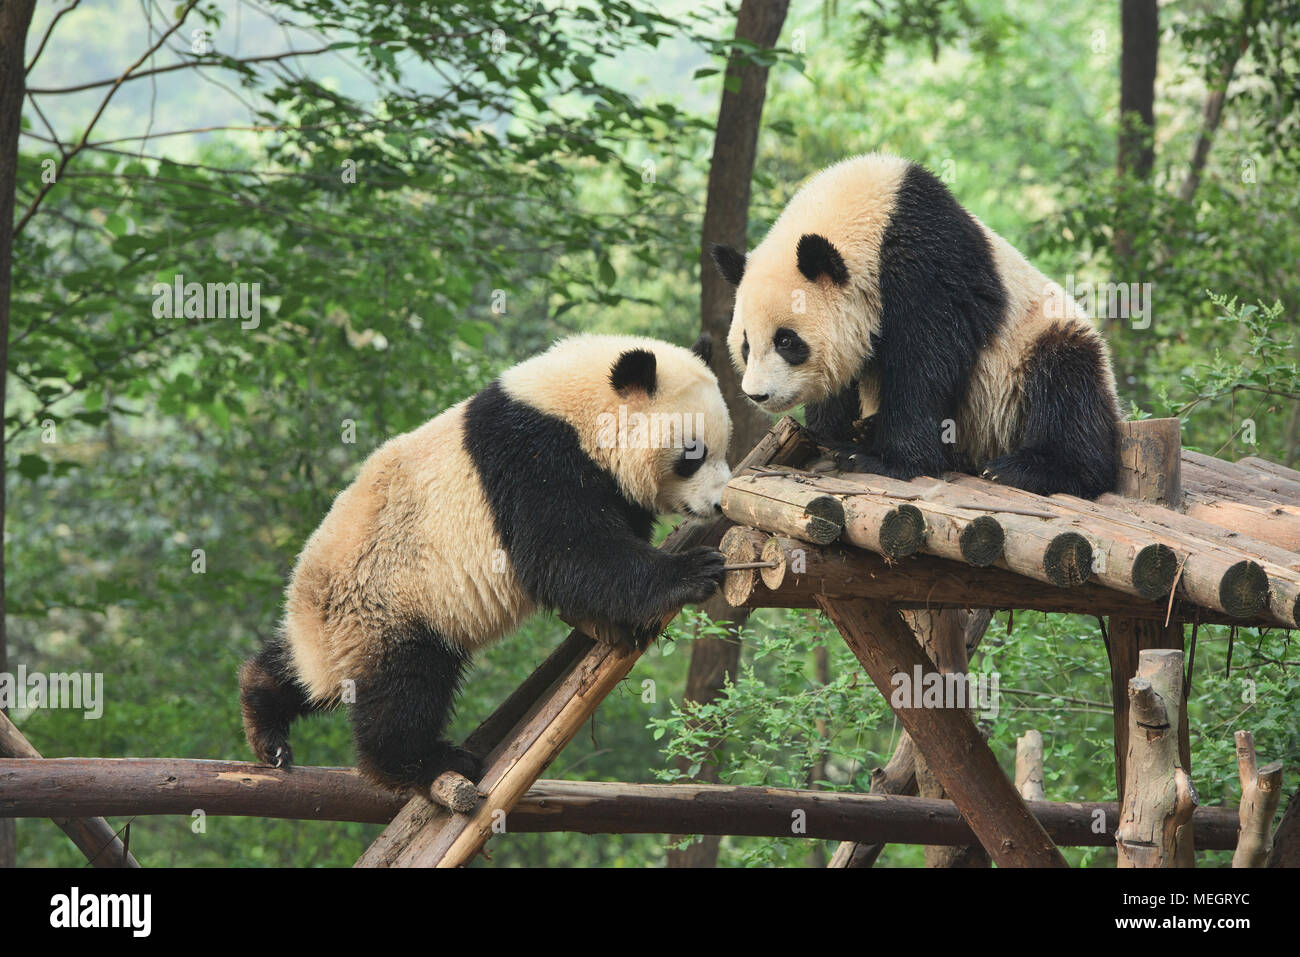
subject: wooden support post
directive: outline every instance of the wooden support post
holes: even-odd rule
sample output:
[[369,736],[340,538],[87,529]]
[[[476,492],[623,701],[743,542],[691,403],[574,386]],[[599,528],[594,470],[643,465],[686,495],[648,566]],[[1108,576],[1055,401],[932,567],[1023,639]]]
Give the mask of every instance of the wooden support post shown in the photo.
[[[903,730],[889,760],[883,768],[877,767],[871,772],[869,791],[873,794],[889,794],[912,795],[917,793],[916,765],[916,749],[908,733]],[[865,844],[854,842],[844,842],[837,849],[827,867],[842,868],[870,868],[884,848],[884,843]],[[979,609],[962,613],[964,634],[965,653],[967,661],[974,654],[986,633],[992,617],[990,611]]]
[[1282,791],[1282,764],[1280,760],[1258,769],[1253,735],[1250,731],[1240,730],[1235,733],[1236,750],[1242,794],[1239,810],[1239,837],[1232,864],[1233,868],[1257,868],[1266,866],[1273,846],[1272,821],[1278,806]]
[[1183,710],[1183,654],[1181,650],[1154,649],[1141,652],[1137,674],[1128,685],[1130,731],[1125,766],[1125,788],[1116,840],[1119,868],[1160,868],[1193,866],[1190,826],[1198,799],[1190,777],[1179,761],[1179,712]]
[[1123,496],[1176,508],[1181,504],[1182,494],[1181,463],[1182,459],[1181,436],[1181,424],[1179,418],[1163,418],[1121,423],[1119,439],[1120,466],[1116,492]]
[[[962,613],[956,610],[914,610],[901,613],[927,655],[942,673],[967,675],[969,667]],[[978,845],[959,847],[927,845],[924,852],[927,868],[980,868],[989,866],[989,855]],[[919,796],[927,798],[944,798],[949,796],[928,761],[923,750],[916,755],[916,777]],[[969,701],[966,710],[971,710]]]
[[1036,730],[1028,730],[1017,741],[1015,783],[1017,789],[1027,801],[1045,801],[1043,742],[1041,733]]
[[[111,825],[101,817],[52,817],[53,822],[64,831],[93,866],[103,868],[140,868],[139,862],[129,852]],[[41,754],[22,734],[4,713],[0,711],[0,758],[42,758]]]
[[[1122,423],[1119,444],[1120,465],[1116,490],[1118,495],[1171,509],[1179,505],[1183,496],[1182,488],[1180,422],[1174,418]],[[1181,654],[1184,647],[1184,632],[1181,620],[1170,618],[1167,622],[1112,616],[1107,633],[1107,649],[1111,673],[1116,787],[1118,802],[1124,808],[1126,792],[1126,764],[1130,746],[1129,683],[1138,672],[1140,657],[1148,649],[1175,649]],[[1186,703],[1184,698],[1171,713],[1177,716],[1181,766],[1188,775],[1191,769],[1190,742]],[[1189,829],[1187,843],[1190,855],[1191,835]],[[1233,565],[1223,580],[1231,577]],[[1180,694],[1186,691],[1180,679]],[[1233,604],[1234,611],[1242,610]]]
[[[1026,866],[1065,867],[1065,861],[1040,824],[1034,819],[965,710],[956,708],[925,708],[910,700],[897,703],[891,699],[891,706],[921,752],[926,754],[937,777],[994,861],[1002,867]],[[828,614],[886,700],[894,698],[897,677],[911,682],[936,670],[897,610],[880,602],[818,598],[819,605]]]

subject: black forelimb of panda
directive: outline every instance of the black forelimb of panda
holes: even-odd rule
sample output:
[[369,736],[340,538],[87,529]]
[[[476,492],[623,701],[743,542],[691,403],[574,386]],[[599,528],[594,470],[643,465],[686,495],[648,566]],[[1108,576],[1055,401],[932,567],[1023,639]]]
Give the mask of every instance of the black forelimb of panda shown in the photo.
[[993,459],[984,466],[983,474],[991,480],[1039,494],[1065,493],[1089,499],[1114,489],[1118,467],[1117,445],[1119,413],[1112,396],[1101,388],[1107,377],[1107,361],[1098,340],[1080,329],[1063,323],[1055,325],[1039,338],[1026,360],[1024,381],[1025,423],[1020,448],[1010,454]]
[[653,548],[649,543],[655,517],[649,510],[624,498],[615,479],[586,455],[572,426],[511,397],[495,382],[470,401],[464,424],[464,442],[482,480],[500,539],[518,579],[533,600],[568,617],[607,621],[630,629],[639,648],[658,636],[660,620],[686,604],[702,601],[715,591],[724,576],[724,557],[716,548],[700,547],[675,555]]
[[881,325],[873,339],[874,353],[871,358],[879,383],[879,404],[869,445],[857,453],[837,456],[843,466],[906,480],[921,474],[936,475],[960,466],[953,443],[944,442],[945,425],[963,400],[978,356],[1002,324],[1007,299],[987,240],[976,221],[958,203],[941,181],[921,167],[911,166],[899,186],[893,213],[881,241],[880,266]]

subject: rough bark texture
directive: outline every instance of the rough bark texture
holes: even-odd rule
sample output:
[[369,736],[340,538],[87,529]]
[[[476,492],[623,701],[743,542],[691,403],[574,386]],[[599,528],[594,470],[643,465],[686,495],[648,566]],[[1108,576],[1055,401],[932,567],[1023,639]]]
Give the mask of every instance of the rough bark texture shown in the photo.
[[[738,90],[723,88],[708,181],[701,247],[701,325],[712,336],[714,348],[711,362],[731,415],[734,430],[728,460],[734,464],[769,429],[769,418],[743,396],[725,344],[730,321],[733,290],[718,274],[708,254],[712,243],[724,243],[745,250],[750,192],[769,70],[734,54],[728,62],[725,76]],[[724,677],[737,671],[741,648],[739,638],[706,638],[693,641],[685,700],[703,703],[713,700],[720,692]],[[768,48],[774,46],[782,30],[789,0],[744,0],[738,13],[735,36]],[[669,867],[707,867],[715,865],[720,837],[707,836],[681,850],[669,850]],[[749,614],[748,609],[734,609],[718,595],[706,603],[703,610],[715,621],[730,623],[733,633],[742,627]],[[706,762],[695,779],[703,781],[717,781],[716,765]]]
[[[25,89],[25,44],[36,0],[3,0],[0,4],[0,423],[5,419],[7,356],[9,334],[13,244],[12,226],[14,214],[20,120]],[[14,867],[16,860],[16,832],[13,820],[0,818],[0,868]],[[6,627],[5,573],[3,548],[0,548],[0,673],[8,670]],[[0,454],[0,541],[3,537],[5,509],[5,457]]]
[[1262,769],[1258,768],[1253,733],[1239,729],[1235,734],[1236,749],[1242,794],[1239,810],[1239,837],[1232,864],[1233,868],[1256,868],[1266,866],[1273,846],[1272,821],[1280,800],[1282,788],[1282,762],[1273,762]]
[[1181,424],[1178,418],[1164,418],[1121,423],[1119,442],[1120,467],[1115,492],[1119,495],[1174,508],[1178,507],[1182,498],[1181,479]]
[[1129,683],[1129,733],[1120,823],[1116,836],[1119,868],[1164,868],[1193,866],[1192,819],[1198,800],[1190,776],[1180,762],[1180,713],[1184,711],[1183,652],[1171,650],[1146,650],[1140,654],[1138,673]]
[[1015,784],[1022,795],[1027,801],[1046,801],[1044,779],[1043,738],[1038,730],[1028,730],[1017,741]]
[[[940,672],[966,675],[969,669],[963,615],[957,610],[937,611],[903,611],[903,616]],[[989,857],[983,848],[976,844],[960,847],[927,845],[924,852],[927,868],[977,868],[989,866]],[[933,771],[924,753],[917,752],[915,765],[918,793],[920,797],[941,799],[949,796]]]
[[[1167,625],[1155,620],[1111,617],[1107,636],[1107,648],[1111,670],[1117,798],[1122,804],[1126,787],[1125,762],[1129,747],[1130,722],[1128,689],[1130,680],[1138,673],[1140,657],[1145,651],[1158,649],[1175,650],[1181,654],[1184,649],[1184,629],[1181,622],[1175,621]],[[1185,699],[1178,706],[1180,760],[1183,768],[1190,773],[1191,763],[1187,710]]]
[[[903,731],[887,764],[871,771],[869,793],[913,795],[917,793],[916,749],[909,735]],[[855,842],[844,842],[839,846],[828,866],[835,868],[871,868],[885,847],[883,843],[864,844]],[[961,612],[964,631],[965,654],[968,661],[975,652],[991,621],[991,612],[981,609]]]

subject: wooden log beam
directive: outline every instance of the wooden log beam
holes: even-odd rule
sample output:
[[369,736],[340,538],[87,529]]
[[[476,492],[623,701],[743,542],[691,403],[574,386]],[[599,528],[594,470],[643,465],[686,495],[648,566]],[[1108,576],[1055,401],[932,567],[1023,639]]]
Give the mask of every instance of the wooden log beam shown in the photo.
[[[1058,516],[1039,508],[1020,508],[1005,501],[975,502],[973,496],[953,492],[946,483],[923,477],[905,483],[875,475],[846,474],[833,476],[765,475],[765,493],[774,499],[822,492],[843,499],[846,520],[843,541],[894,560],[916,552],[963,560],[977,567],[993,563],[1024,576],[1061,587],[1075,587],[1088,579],[1092,565],[1092,547],[1073,521],[1058,521]],[[789,533],[752,522],[777,534]]]
[[1253,733],[1240,729],[1234,736],[1242,794],[1239,810],[1239,837],[1232,863],[1233,868],[1258,868],[1266,866],[1273,847],[1273,835],[1272,822],[1282,794],[1282,764],[1280,760],[1258,769]]
[[[884,766],[877,766],[870,771],[869,794],[915,796],[918,790],[915,769],[916,749],[909,735],[903,730],[890,757]],[[827,866],[831,868],[871,868],[886,844],[880,842],[865,844],[854,841],[843,841],[837,848]]]
[[[960,845],[975,840],[952,801],[830,792],[699,785],[638,784],[538,780],[504,820],[507,832],[669,833],[686,824],[690,833]],[[180,759],[59,759],[0,759],[0,806],[17,817],[46,817],[52,814],[155,815],[190,815],[196,807],[213,816],[250,816],[279,819],[385,821],[401,807],[402,799],[365,781],[354,769],[299,766],[287,772],[245,762]],[[1113,833],[1093,833],[1093,820],[1118,820],[1114,803],[1032,803],[1031,810],[1060,845],[1105,846],[1113,840]],[[1236,844],[1237,813],[1231,808],[1203,808],[1196,813],[1208,848],[1229,849]],[[793,813],[805,813],[808,830],[792,834]]]
[[1187,450],[1183,453],[1185,469],[1198,481],[1204,483],[1224,483],[1239,486],[1274,503],[1300,506],[1300,473],[1277,464],[1259,458],[1249,457],[1233,462]]
[[1189,483],[1184,499],[1184,511],[1189,516],[1277,546],[1292,552],[1300,552],[1300,508],[1284,506],[1253,498],[1243,501],[1225,498],[1221,490]]
[[[1042,497],[968,476],[951,474],[942,481],[924,478],[900,482],[873,475],[823,475],[792,471],[767,470],[745,481],[759,486],[768,505],[789,498],[781,528],[788,528],[803,515],[801,503],[822,493],[842,499],[846,519],[842,540],[895,561],[913,552],[968,561],[977,549],[1002,547],[994,565],[1038,582],[1072,588],[1090,579],[1114,591],[1154,600],[1168,595],[1176,580],[1179,596],[1196,605],[1243,621],[1259,618],[1284,627],[1300,626],[1300,568],[1246,553],[1247,542],[1233,548],[1221,541],[1207,541],[1171,527],[1156,531],[1129,512],[1067,496]],[[870,532],[883,516],[893,516],[889,548],[878,541],[882,526]],[[904,515],[904,505],[921,515],[919,522]],[[759,522],[756,527],[800,538]],[[744,522],[741,511],[733,508],[729,517]],[[1274,559],[1285,553],[1280,550],[1268,553]],[[1107,501],[1124,501],[1113,494]]]
[[[477,787],[483,797],[471,814],[451,814],[420,798],[414,799],[414,809],[402,813],[356,863],[360,866],[463,866],[479,852],[492,833],[493,822],[501,813],[508,812],[578,730],[608,692],[629,672],[640,654],[596,642],[558,676],[487,755],[484,774]],[[797,461],[807,456],[809,446],[796,422],[788,417],[778,422],[740,463],[739,469],[774,461]],[[721,520],[710,523],[687,523],[672,532],[660,547],[669,552],[704,543],[717,544],[727,524]],[[666,628],[671,616],[661,624]]]
[[[892,843],[958,846],[976,843],[976,836],[953,801],[886,794],[872,794],[713,785],[540,781],[504,820],[506,832],[663,833],[725,834],[739,836],[793,836],[877,844]],[[1096,821],[1117,821],[1117,804],[1102,802],[1077,803],[1037,802],[1028,805],[1032,818],[1054,842],[1063,846],[1110,846],[1114,833],[1092,833]],[[1227,849],[1235,842],[1236,814],[1230,807],[1198,808],[1196,822],[1205,831],[1204,848]],[[802,829],[796,834],[791,824],[798,820]]]
[[[730,534],[735,556],[758,554],[763,563],[776,562],[772,566],[752,570],[752,574],[729,573],[723,589],[728,601],[749,607],[815,607],[817,594],[840,598],[870,598],[888,600],[904,608],[971,608],[1014,609],[1095,615],[1120,615],[1162,621],[1171,610],[1167,598],[1148,600],[1090,583],[1069,590],[1026,579],[998,567],[980,568],[922,554],[892,563],[876,554],[835,544],[822,547],[752,529]],[[1198,616],[1202,622],[1237,624],[1248,623],[1219,612],[1202,610],[1180,599],[1173,603],[1174,617]]]
[[247,762],[210,760],[117,758],[0,759],[0,808],[13,817],[38,817],[56,813],[71,816],[191,815],[196,809],[216,816],[250,816],[266,818],[389,823],[406,802],[402,797],[366,782],[354,768],[296,766],[288,771]]
[[[928,708],[890,701],[900,722],[929,761],[937,777],[971,826],[980,843],[999,866],[1038,866],[1065,867],[1065,861],[1040,824],[1034,819],[967,713],[959,708]],[[893,698],[896,675],[912,681],[915,676],[936,671],[896,609],[878,602],[821,598],[817,601],[836,626],[886,700]]]
[[1300,488],[1300,471],[1255,456],[1247,456],[1237,461],[1236,465],[1249,469],[1254,482],[1265,488],[1269,488],[1268,479],[1279,479],[1285,481],[1288,492],[1284,497],[1287,504],[1300,505],[1300,494],[1295,491]]
[[[1251,552],[1252,541],[1221,538],[1223,530],[1153,504],[1139,502],[1109,493],[1092,502],[1058,494],[1047,499],[1016,489],[1005,489],[996,494],[1003,501],[1035,504],[1047,510],[1079,516],[1100,559],[1097,578],[1122,591],[1143,595],[1142,576],[1151,575],[1151,588],[1160,583],[1166,596],[1174,578],[1178,578],[1176,595],[1196,605],[1240,620],[1262,618],[1282,627],[1295,627],[1300,610],[1300,570],[1272,559],[1294,558],[1290,553],[1266,545],[1259,551]],[[972,495],[990,496],[989,483],[971,476],[948,475],[948,485],[968,489]],[[1158,528],[1149,521],[1157,509],[1168,513],[1169,520]],[[1154,544],[1168,549],[1162,554],[1141,550]]]
[[[101,816],[70,816],[51,816],[54,823],[63,830],[93,866],[101,868],[140,868],[139,862],[129,852],[113,827]],[[43,759],[40,753],[25,737],[6,715],[0,710],[0,759]],[[20,816],[0,814],[0,818]]]
[[839,500],[818,490],[798,486],[774,485],[767,473],[743,474],[738,469],[737,474],[723,491],[722,508],[727,517],[740,524],[755,526],[818,544],[827,544],[839,538],[845,524],[845,511]]
[[1141,652],[1137,674],[1129,683],[1129,736],[1120,824],[1116,834],[1119,868],[1160,868],[1193,866],[1190,827],[1198,798],[1190,777],[1181,765],[1179,755],[1179,714],[1184,708],[1183,681],[1183,652],[1158,648]]

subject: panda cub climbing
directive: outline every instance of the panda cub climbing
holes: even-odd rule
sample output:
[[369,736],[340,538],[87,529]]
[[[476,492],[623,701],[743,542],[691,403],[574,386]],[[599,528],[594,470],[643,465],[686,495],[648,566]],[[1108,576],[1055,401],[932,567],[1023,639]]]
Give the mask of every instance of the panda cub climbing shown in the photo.
[[503,636],[541,606],[573,618],[625,625],[640,648],[657,637],[660,618],[712,594],[724,575],[722,554],[709,546],[670,555],[648,544],[657,512],[711,517],[719,513],[732,423],[708,361],[707,338],[690,350],[643,337],[576,336],[507,371],[484,390],[374,452],[307,542],[295,565],[280,633],[240,670],[241,708],[248,743],[259,760],[282,767],[290,765],[289,727],[296,717],[349,700],[360,770],[373,781],[396,791],[424,790],[445,769],[478,778],[479,758],[442,737],[472,653]]
[[1040,494],[1067,493],[1091,499],[1115,487],[1119,404],[1106,345],[1081,308],[1010,245],[958,204],[944,184],[922,167],[896,157],[874,154],[848,159],[817,174],[801,188],[748,259],[734,248],[716,245],[711,251],[721,276],[737,288],[728,344],[748,398],[774,414],[804,403],[812,436],[832,451],[840,468],[904,479],[952,470],[981,472],[993,480]]

